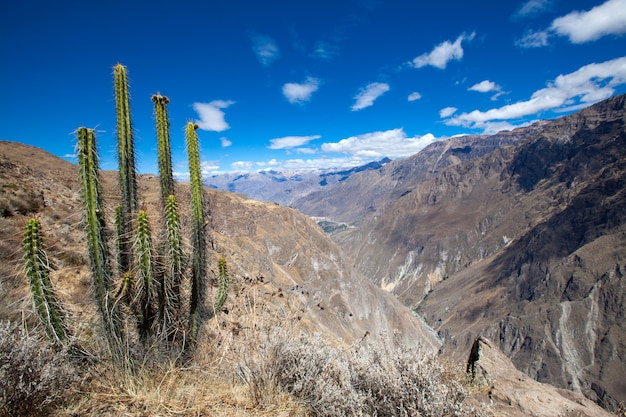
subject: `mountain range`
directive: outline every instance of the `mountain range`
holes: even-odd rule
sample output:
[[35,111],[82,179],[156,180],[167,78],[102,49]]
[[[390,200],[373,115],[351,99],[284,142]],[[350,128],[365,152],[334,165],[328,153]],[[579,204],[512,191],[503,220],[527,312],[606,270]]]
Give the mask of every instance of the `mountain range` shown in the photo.
[[286,206],[291,205],[294,201],[326,187],[346,181],[354,173],[378,169],[392,160],[385,158],[384,159],[353,168],[339,170],[333,169],[315,170],[285,171],[265,170],[254,172],[216,174],[204,179],[204,184],[215,189],[243,194],[256,200],[273,202]]
[[344,226],[333,228],[332,237],[371,281],[398,297],[406,305],[419,312],[443,339],[443,351],[453,356],[464,354],[478,335],[489,337],[518,367],[534,379],[582,393],[609,408],[626,401],[626,325],[624,318],[626,255],[626,97],[622,94],[571,115],[491,136],[463,136],[435,143],[410,158],[393,161],[378,169],[354,174],[346,181],[296,200],[292,205],[307,214]]

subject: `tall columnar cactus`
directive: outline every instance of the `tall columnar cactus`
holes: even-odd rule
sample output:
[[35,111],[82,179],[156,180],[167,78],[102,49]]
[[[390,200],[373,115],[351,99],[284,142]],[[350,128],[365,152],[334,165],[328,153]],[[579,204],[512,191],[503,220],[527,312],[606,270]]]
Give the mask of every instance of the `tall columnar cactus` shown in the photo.
[[154,314],[153,303],[155,290],[154,289],[154,275],[153,248],[150,227],[149,227],[147,214],[144,210],[140,210],[137,214],[136,222],[135,241],[134,249],[136,254],[136,281],[138,288],[138,299],[140,304],[139,308],[141,316],[139,328],[141,336],[145,338],[150,337],[152,325],[154,321]]
[[206,279],[206,238],[204,204],[204,193],[202,184],[202,180],[198,139],[196,131],[197,125],[189,122],[186,127],[186,139],[190,177],[191,195],[192,239],[192,282],[190,306],[189,328],[191,336],[195,339],[197,337],[201,322],[204,315],[204,303]]
[[25,266],[25,271],[29,281],[34,307],[47,335],[54,346],[60,347],[62,343],[68,339],[68,330],[65,323],[63,311],[54,293],[49,275],[49,266],[43,243],[41,227],[39,220],[35,218],[31,218],[27,223],[25,230],[23,242],[23,247]]
[[94,283],[95,295],[100,313],[102,317],[105,331],[109,344],[115,353],[120,353],[119,348],[123,333],[121,316],[118,310],[109,304],[108,296],[111,283],[111,271],[106,236],[104,208],[102,202],[102,193],[99,174],[99,165],[97,153],[95,134],[93,129],[82,127],[77,130],[78,141],[77,148],[79,167],[79,176],[81,187],[81,195],[84,213],[83,217],[92,275]]
[[[137,209],[138,204],[134,144],[130,112],[130,104],[126,69],[122,64],[117,64],[114,69],[114,81],[116,105],[118,152],[119,174],[119,182],[122,202],[124,226],[128,225]],[[122,265],[119,267],[124,271],[128,270],[132,261],[129,257],[122,257]],[[130,254],[129,242],[123,242],[123,253]]]
[[168,197],[174,193],[174,184],[172,166],[169,129],[170,125],[167,113],[167,106],[169,99],[165,96],[159,94],[151,96],[155,106],[156,131],[157,135],[158,166],[159,172],[162,204],[165,205]]

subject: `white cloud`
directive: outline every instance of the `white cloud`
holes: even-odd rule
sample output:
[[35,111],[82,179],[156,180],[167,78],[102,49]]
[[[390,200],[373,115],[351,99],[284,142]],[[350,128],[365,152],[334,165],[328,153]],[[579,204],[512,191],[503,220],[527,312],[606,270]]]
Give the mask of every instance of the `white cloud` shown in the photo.
[[225,137],[221,137],[220,139],[221,145],[223,148],[230,147],[232,145],[232,141],[229,140]]
[[608,1],[585,12],[575,11],[553,21],[550,27],[551,30],[562,36],[567,36],[572,43],[583,43],[596,40],[604,36],[612,34],[621,34],[626,33],[626,0],[608,0]]
[[523,37],[515,42],[515,45],[522,48],[534,48],[543,47],[548,45],[549,31],[531,31],[526,33]]
[[476,84],[475,84],[468,89],[470,91],[475,91],[484,93],[492,91],[500,91],[500,87],[493,82],[488,80],[485,80],[481,82]]
[[410,65],[416,68],[420,68],[429,65],[442,69],[445,69],[448,63],[452,60],[461,60],[464,54],[462,46],[462,41],[470,41],[475,37],[475,32],[470,34],[461,34],[453,43],[449,41],[445,41],[435,47],[430,53],[426,53],[414,58]]
[[302,84],[294,83],[287,83],[283,86],[282,90],[283,94],[287,99],[291,103],[302,103],[310,100],[311,96],[314,92],[318,90],[319,86],[319,80],[315,78],[309,77]]
[[270,66],[274,61],[280,57],[280,52],[277,44],[275,40],[268,36],[259,35],[255,35],[251,37],[253,45],[253,50],[261,64],[266,67]]
[[357,111],[373,105],[375,100],[386,92],[390,90],[390,86],[387,83],[373,82],[362,88],[359,92],[354,98],[356,100],[355,104],[351,108],[352,111]]
[[254,166],[254,162],[248,161],[238,161],[231,164],[231,168],[235,170],[242,170],[246,171],[252,169]]
[[408,95],[408,101],[414,101],[418,100],[422,98],[421,94],[418,92],[414,92]]
[[225,113],[220,109],[224,109],[235,103],[234,101],[215,100],[208,103],[201,103],[199,102],[193,103],[193,108],[198,114],[201,119],[195,121],[202,130],[221,132],[230,128],[228,124],[225,120]]
[[455,113],[458,109],[455,107],[445,107],[439,111],[439,114],[441,118],[445,118],[450,116]]
[[485,80],[472,86],[467,90],[471,91],[475,91],[483,93],[492,92],[496,93],[490,98],[495,101],[499,96],[503,94],[502,90],[500,86],[493,82],[488,80]]
[[529,0],[520,6],[519,10],[515,14],[515,16],[524,17],[536,15],[550,8],[552,1],[550,0]]
[[548,41],[551,36],[563,36],[569,38],[570,42],[577,44],[594,41],[608,35],[620,35],[626,33],[626,0],[607,0],[606,2],[587,11],[575,11],[563,16],[556,18],[546,30],[528,32],[520,39],[515,42],[516,45],[523,48],[531,48],[547,46],[549,42]]
[[549,110],[557,112],[562,111],[569,111],[595,103],[613,95],[616,86],[626,84],[626,57],[622,57],[613,60],[586,65],[571,73],[559,76],[545,88],[535,91],[529,100],[523,101],[486,111],[475,110],[469,113],[464,113],[444,121],[448,125],[476,128],[484,128],[488,122],[517,119]]
[[390,130],[375,132],[354,136],[332,143],[323,143],[321,149],[327,153],[340,153],[349,154],[359,158],[372,159],[387,157],[394,158],[410,156],[418,152],[426,146],[436,140],[432,134],[427,134],[423,136],[408,137],[402,128],[399,128]]
[[269,149],[288,149],[300,146],[306,144],[312,140],[321,138],[321,135],[312,135],[310,136],[290,136],[279,138],[275,138],[270,140],[270,144]]

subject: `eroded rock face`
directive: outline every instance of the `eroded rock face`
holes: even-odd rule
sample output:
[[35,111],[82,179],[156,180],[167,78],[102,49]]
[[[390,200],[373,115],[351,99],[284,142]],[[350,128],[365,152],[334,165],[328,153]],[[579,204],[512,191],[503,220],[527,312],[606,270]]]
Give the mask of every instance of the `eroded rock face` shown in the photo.
[[483,337],[479,337],[473,343],[468,361],[467,370],[471,376],[472,382],[480,393],[472,399],[482,401],[492,409],[494,415],[511,417],[524,416],[547,417],[573,416],[586,417],[607,417],[611,414],[583,396],[566,390],[556,388],[550,385],[537,382],[515,368],[511,361],[498,349],[496,344]]

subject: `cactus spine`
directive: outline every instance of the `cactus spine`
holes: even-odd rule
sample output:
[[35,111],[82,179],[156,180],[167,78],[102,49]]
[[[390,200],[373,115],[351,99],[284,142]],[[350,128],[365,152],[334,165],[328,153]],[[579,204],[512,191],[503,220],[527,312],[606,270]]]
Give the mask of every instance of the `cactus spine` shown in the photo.
[[115,228],[115,250],[118,272],[120,276],[127,272],[128,266],[128,252],[127,238],[125,228],[125,218],[122,205],[118,205],[115,209],[115,216],[114,220]]
[[192,232],[192,282],[190,306],[189,328],[191,336],[196,339],[204,313],[204,303],[206,272],[206,237],[204,207],[204,194],[202,184],[202,178],[200,166],[200,159],[198,139],[196,131],[197,126],[190,122],[186,125],[186,141],[188,153],[188,160],[190,176],[191,196]]
[[49,267],[43,243],[40,221],[35,218],[31,218],[27,223],[25,230],[23,242],[23,248],[26,274],[28,278],[35,309],[47,335],[54,346],[59,347],[62,343],[68,339],[68,331],[66,326],[62,309],[54,293],[49,276]]
[[151,96],[155,106],[156,131],[157,137],[158,163],[162,204],[165,205],[168,197],[174,193],[174,185],[170,144],[169,127],[170,126],[167,113],[167,106],[169,99],[165,96],[158,94]]
[[111,273],[106,236],[104,210],[102,202],[102,194],[99,175],[99,167],[96,144],[95,134],[93,129],[82,127],[77,130],[78,141],[77,148],[79,167],[79,176],[81,187],[81,196],[83,203],[85,229],[92,274],[95,290],[95,295],[109,345],[115,353],[121,353],[118,349],[119,343],[122,339],[122,333],[121,318],[118,310],[109,304],[108,293],[111,283]]
[[[123,222],[124,226],[128,225],[137,209],[138,204],[136,174],[134,151],[134,143],[132,129],[126,68],[122,64],[117,64],[114,69],[114,81],[116,105],[118,152],[119,174],[119,180],[123,211]],[[128,239],[123,239],[122,242],[121,260],[120,269],[125,272],[128,271],[132,262]]]

